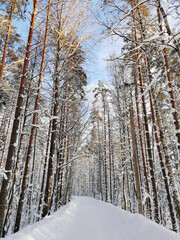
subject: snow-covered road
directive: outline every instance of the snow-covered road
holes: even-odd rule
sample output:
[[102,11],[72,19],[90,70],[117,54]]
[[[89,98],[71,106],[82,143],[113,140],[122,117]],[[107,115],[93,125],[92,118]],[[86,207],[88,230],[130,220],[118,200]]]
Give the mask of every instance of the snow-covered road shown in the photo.
[[6,237],[5,240],[180,240],[180,234],[176,234],[167,230],[164,228],[148,220],[141,215],[129,213],[109,204],[86,197],[73,197],[71,202],[50,216],[46,217],[41,221],[31,226],[29,226],[17,233]]

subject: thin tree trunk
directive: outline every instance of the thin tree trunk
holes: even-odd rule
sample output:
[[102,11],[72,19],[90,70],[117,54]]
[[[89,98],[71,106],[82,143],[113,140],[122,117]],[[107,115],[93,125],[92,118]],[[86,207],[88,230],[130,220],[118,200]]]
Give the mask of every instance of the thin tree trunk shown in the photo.
[[[37,221],[41,219],[41,211],[42,204],[44,195],[43,196],[44,192],[44,187],[45,181],[46,171],[48,160],[49,153],[49,149],[51,137],[51,132],[52,120],[50,120],[49,127],[48,136],[47,140],[46,151],[44,163],[43,174],[41,186],[41,189],[39,202],[38,209],[38,213],[40,216],[40,217],[37,218]],[[51,109],[51,117],[53,113],[53,109]]]
[[[70,172],[69,167],[68,165],[66,168],[66,173],[64,179],[64,184],[63,199],[63,205],[66,204],[67,194],[68,180],[69,170]],[[69,158],[70,152],[69,145],[70,141],[69,136],[68,134],[65,146],[66,148],[66,164],[69,160]],[[67,113],[66,122],[66,128],[68,128],[68,113]],[[68,105],[67,107],[67,112],[68,112]]]
[[52,127],[51,140],[49,157],[48,170],[47,175],[47,179],[45,191],[44,200],[45,204],[43,208],[42,217],[44,217],[49,213],[51,201],[52,179],[53,181],[53,161],[55,156],[56,144],[56,138],[57,124],[57,120],[54,118],[57,117],[58,109],[58,85],[57,87],[58,81],[57,77],[56,76],[55,83],[55,101],[54,105],[53,114]]
[[138,203],[138,212],[141,214],[143,214],[142,199],[141,187],[140,180],[139,166],[138,159],[137,150],[137,146],[135,132],[134,116],[133,107],[131,103],[130,110],[130,114],[131,130],[132,140],[133,154],[134,164],[135,180],[136,184],[136,188]]
[[[68,98],[68,96],[67,91],[68,93],[67,87],[68,89],[67,84],[65,86],[63,104],[61,108],[61,120],[60,124],[61,124],[60,130],[59,143],[60,144],[59,148],[60,148],[58,153],[57,156],[57,167],[56,176],[57,180],[55,180],[54,187],[54,189],[56,184],[57,186],[57,189],[55,201],[56,206],[55,209],[56,209],[62,205],[62,190],[63,184],[64,168],[59,168],[59,166],[63,164],[65,160],[65,156],[66,148],[65,150],[66,141],[67,135],[66,137],[67,125],[67,119],[66,112],[68,112],[68,109],[66,105],[66,98]],[[66,122],[65,120],[66,118]],[[57,181],[57,184],[56,183]]]
[[0,164],[0,168],[2,168],[2,164],[4,157],[6,146],[6,145],[8,138],[8,134],[10,130],[10,126],[12,117],[14,112],[15,101],[14,101],[12,106],[10,118],[9,119],[7,128],[4,141],[4,144],[1,157]]
[[98,167],[99,168],[98,175],[99,179],[98,180],[98,191],[100,196],[100,200],[102,200],[102,173],[101,169],[102,165],[102,153],[101,144],[100,133],[99,118],[99,113],[97,113],[97,126],[98,142]]
[[1,84],[3,72],[5,61],[7,50],[9,38],[10,36],[11,26],[13,15],[14,10],[15,6],[15,1],[13,0],[11,6],[9,21],[8,32],[6,36],[6,40],[5,42],[3,55],[1,64],[0,69],[0,82]]
[[[132,214],[132,206],[131,199],[130,190],[131,186],[130,188],[131,179],[129,179],[129,171],[127,170],[127,166],[126,169],[126,177],[127,181],[126,179],[127,186],[127,190],[128,200],[129,205],[127,210],[131,212]],[[134,169],[129,170],[131,171]],[[133,183],[135,182],[133,181],[132,181]]]
[[[148,183],[147,167],[145,155],[144,151],[143,142],[141,127],[140,113],[139,111],[138,94],[137,84],[136,75],[136,71],[134,66],[134,75],[135,91],[136,107],[137,114],[138,126],[139,137],[140,139],[141,153],[143,164],[144,173],[145,181],[146,190],[149,195],[150,195],[149,182]],[[147,206],[149,214],[150,220],[152,217],[151,208],[151,204],[150,199],[148,196],[147,202]]]
[[113,133],[111,133],[111,141],[112,143],[111,148],[112,162],[112,185],[113,183],[112,191],[113,189],[112,196],[112,203],[115,204],[115,198],[117,189],[116,188],[115,170],[114,157],[114,153],[113,138]]
[[[68,149],[69,141],[69,135],[66,135],[68,130],[69,111],[69,107],[70,109],[68,102],[66,106],[66,110],[65,119],[66,117],[65,125],[65,129],[64,146],[63,158],[64,160],[62,161],[67,163],[69,158],[69,147]],[[65,186],[67,182],[68,168],[67,166],[66,168],[66,172],[64,169],[65,173],[65,175],[63,171],[61,171],[61,177],[60,181],[61,185],[60,184],[60,189],[59,193],[60,191],[61,193],[63,188],[62,204],[65,204],[64,199],[65,201],[65,194],[66,188]],[[69,96],[69,89],[67,85],[67,96]],[[64,177],[64,182],[63,180]]]
[[[173,37],[173,34],[170,27],[168,22],[167,15],[163,7],[162,6],[161,1],[158,1],[160,11],[162,15],[166,29],[167,32],[169,36]],[[175,47],[175,51],[177,52],[179,59],[180,57],[180,48],[179,48],[177,40],[174,39],[173,42]]]
[[125,172],[123,172],[123,191],[124,205],[124,210],[127,210],[127,199],[125,186],[126,182],[125,181],[125,175],[126,177]]
[[65,90],[64,97],[62,103],[60,114],[61,114],[60,118],[60,122],[59,139],[59,144],[57,156],[57,161],[58,159],[57,165],[57,169],[56,173],[57,177],[57,182],[56,187],[57,187],[56,191],[55,204],[55,210],[57,210],[57,208],[61,206],[62,202],[61,203],[62,197],[62,186],[63,172],[63,168],[60,168],[58,167],[64,163],[64,146],[65,128],[65,106],[66,92],[66,88],[65,86]]
[[107,203],[108,199],[108,191],[107,176],[107,151],[106,153],[107,145],[107,140],[106,133],[107,135],[106,126],[106,116],[105,118],[106,113],[105,104],[105,100],[103,96],[102,95],[103,99],[103,105],[104,111],[104,115],[103,119],[104,117],[103,123],[104,121],[104,172],[105,188],[105,200]]
[[[37,128],[34,135],[34,140],[33,149],[34,147],[33,153],[32,166],[31,173],[29,178],[30,180],[29,179],[28,189],[27,200],[28,198],[27,202],[28,208],[26,211],[26,214],[28,218],[27,224],[29,225],[29,224],[33,223],[33,221],[34,215],[31,214],[33,199],[33,193],[36,192],[35,187],[39,185],[35,184],[34,185],[35,167],[35,163],[36,149],[37,133]],[[38,120],[37,121],[38,123]]]
[[111,144],[111,128],[109,112],[109,107],[108,105],[108,110],[107,114],[108,120],[108,136],[109,140],[108,138],[109,147],[108,145],[109,149],[109,176],[110,182],[109,180],[110,190],[110,201],[112,204],[112,159]]
[[5,131],[4,132],[5,128],[5,124],[7,117],[9,109],[11,106],[12,101],[13,97],[10,98],[12,99],[8,98],[8,101],[7,101],[5,109],[3,115],[1,122],[0,131],[0,143],[4,142],[3,141],[3,135]]
[[[166,75],[168,82],[168,86],[170,90],[169,91],[170,99],[173,112],[172,113],[174,119],[174,123],[176,131],[176,135],[178,142],[178,148],[180,151],[180,134],[179,129],[180,131],[179,123],[178,114],[177,112],[175,100],[173,87],[171,73],[170,71],[168,58],[167,54],[167,50],[165,46],[163,48],[163,53],[165,65]],[[158,19],[159,27],[161,35],[163,35],[163,29],[161,20],[160,7],[161,7],[160,0],[157,0],[158,5],[157,10]],[[165,40],[162,39],[162,44],[165,45]]]
[[[127,174],[127,187],[129,199],[128,200],[130,208],[130,212],[134,213],[136,212],[135,208],[135,204],[133,209],[133,200],[135,202],[135,195],[137,195],[135,184],[135,177],[133,165],[132,161],[130,161],[129,166],[130,164],[130,168],[128,168],[128,163],[126,168]],[[126,129],[127,133],[128,150],[129,156],[126,156],[126,159],[133,159],[132,152],[132,150],[130,138],[130,126],[128,125],[126,125],[127,131]],[[141,177],[139,173],[139,180],[141,184]],[[128,106],[126,100],[125,98],[125,106]]]

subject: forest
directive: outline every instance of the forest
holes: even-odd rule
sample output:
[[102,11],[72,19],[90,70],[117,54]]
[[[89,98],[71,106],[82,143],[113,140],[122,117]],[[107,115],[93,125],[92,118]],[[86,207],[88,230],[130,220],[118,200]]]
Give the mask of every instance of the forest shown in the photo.
[[[71,196],[87,196],[110,203],[132,213],[138,213],[175,232],[180,232],[180,128],[179,124],[180,94],[180,0],[39,0],[0,0],[0,237],[4,237],[38,221],[56,211],[71,200]],[[97,79],[89,96],[87,90],[90,83],[90,75],[88,67],[97,58],[92,52],[94,46],[104,40],[116,45],[116,50],[109,53],[105,60],[108,81],[103,79],[103,75]],[[27,36],[22,32],[28,29]]]

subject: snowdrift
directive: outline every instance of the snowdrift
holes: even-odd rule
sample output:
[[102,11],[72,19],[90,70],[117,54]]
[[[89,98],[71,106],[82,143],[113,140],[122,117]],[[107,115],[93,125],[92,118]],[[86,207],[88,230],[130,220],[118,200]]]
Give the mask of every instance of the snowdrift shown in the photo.
[[180,235],[170,231],[138,214],[132,214],[110,204],[106,203],[86,197],[73,197],[71,202],[50,216],[45,217],[43,220],[33,225],[27,227],[15,234],[10,235],[5,238],[7,240],[180,240]]

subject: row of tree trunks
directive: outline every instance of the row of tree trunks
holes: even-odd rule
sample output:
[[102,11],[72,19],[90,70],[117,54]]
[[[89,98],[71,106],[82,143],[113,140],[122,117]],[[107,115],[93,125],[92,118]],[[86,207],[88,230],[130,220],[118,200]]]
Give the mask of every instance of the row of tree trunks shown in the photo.
[[2,186],[0,194],[0,236],[2,236],[5,217],[8,199],[9,187],[12,188],[12,186],[9,186],[10,181],[12,177],[12,173],[14,165],[15,158],[16,152],[16,145],[18,141],[18,133],[20,118],[21,115],[23,110],[22,108],[24,96],[24,89],[26,81],[26,77],[29,64],[30,53],[31,49],[31,45],[33,37],[33,33],[36,15],[37,7],[37,0],[34,0],[33,5],[33,9],[31,21],[30,26],[29,35],[27,43],[26,54],[24,62],[23,70],[19,91],[18,98],[16,106],[15,116],[14,120],[13,125],[10,142],[10,146],[9,146],[7,159],[5,169],[6,178],[3,179]]
[[[57,120],[59,105],[58,99],[59,95],[59,71],[60,57],[59,59],[60,53],[60,40],[59,38],[57,45],[57,53],[55,66],[54,81],[54,87],[53,85],[54,91],[54,96],[52,122],[52,126],[51,141],[50,148],[49,159],[47,177],[46,185],[45,189],[44,200],[45,205],[43,207],[42,217],[46,216],[49,212],[51,207],[51,195],[53,175],[53,163],[55,156],[57,144],[56,145],[57,131]],[[59,19],[59,26],[58,28],[60,31],[61,27],[61,23]]]
[[[164,181],[169,207],[170,217],[171,215],[172,229],[175,231],[177,231],[176,222],[171,195],[168,180],[167,174],[166,173],[164,161],[162,151],[163,150],[162,147],[158,134],[158,130],[156,124],[155,114],[153,100],[151,92],[151,90],[149,87],[150,79],[151,75],[150,70],[150,66],[148,58],[145,51],[144,55],[143,53],[144,58],[144,62],[146,69],[146,75],[148,91],[150,104],[151,114],[152,121],[154,132],[157,149],[160,162],[161,169]],[[141,39],[142,43],[144,41],[143,28],[142,24],[142,20],[139,8],[138,9],[138,15],[140,20],[141,30]],[[176,206],[177,200],[176,198],[175,202],[175,206]],[[177,212],[177,215],[179,219],[179,212]],[[178,205],[179,205],[178,203],[177,207],[178,209]]]
[[[0,169],[1,179],[0,188],[2,184],[0,195],[0,236],[4,236],[10,232],[16,232],[22,227],[30,223],[33,223],[56,209],[67,202],[69,198],[69,193],[71,178],[71,164],[68,163],[77,151],[77,139],[81,133],[76,124],[82,127],[80,122],[81,116],[82,99],[84,98],[83,86],[86,84],[86,75],[82,65],[84,53],[80,45],[81,38],[77,35],[81,27],[81,20],[82,15],[78,16],[74,14],[73,19],[70,13],[76,8],[77,3],[73,1],[53,2],[50,0],[44,1],[32,0],[33,7],[29,32],[23,68],[23,72],[19,88],[19,95],[11,97],[16,104],[16,109],[12,113],[12,119],[15,112],[15,115],[12,126],[11,116],[8,112],[12,105],[6,104],[6,108],[1,126],[3,141],[1,161],[1,167],[6,164],[5,169]],[[12,74],[7,75],[7,80],[8,86],[12,86],[17,79],[13,75],[18,69],[10,68]],[[10,1],[10,3],[3,3],[8,13],[11,2],[17,4],[16,15],[21,11],[19,2],[15,1]],[[7,89],[2,99],[11,96]],[[59,147],[62,148],[62,156],[58,155]],[[17,33],[12,27],[12,35]],[[52,57],[50,59],[45,58],[45,54]],[[20,50],[17,54],[18,58],[22,50]],[[61,126],[59,126],[60,117],[62,121]],[[69,166],[63,167],[64,162]],[[55,207],[55,201],[57,197],[57,204]],[[54,75],[49,74],[54,70]],[[52,106],[51,114],[49,107]],[[63,107],[62,111],[60,108],[61,104]],[[9,151],[4,155],[6,149]],[[35,19],[37,28],[35,29]],[[49,132],[48,129],[48,120],[49,122]],[[44,18],[40,20],[39,16]],[[71,67],[71,61],[74,61]],[[40,7],[40,11],[36,10]],[[45,13],[47,17],[45,21]],[[9,144],[5,144],[8,140]],[[56,52],[54,57],[55,47]],[[7,130],[9,135],[6,134]]]
[[47,15],[45,32],[43,49],[42,56],[40,71],[39,80],[37,88],[37,93],[35,101],[34,111],[33,115],[32,126],[29,141],[27,155],[25,162],[25,166],[22,184],[21,188],[21,192],[19,201],[17,213],[14,230],[15,232],[19,230],[21,218],[24,202],[25,197],[26,193],[26,190],[28,182],[29,170],[29,166],[31,158],[31,155],[33,147],[34,132],[36,127],[35,127],[37,123],[37,111],[39,108],[39,102],[40,92],[42,81],[43,72],[45,59],[46,48],[48,33],[49,22],[50,4],[50,0],[49,0],[48,4]]
[[[154,218],[157,223],[159,223],[159,211],[157,194],[157,190],[155,178],[154,167],[152,156],[151,145],[150,138],[148,121],[147,114],[145,99],[144,93],[143,78],[142,69],[141,64],[140,51],[138,47],[138,44],[136,44],[137,48],[136,50],[137,58],[138,69],[139,79],[141,91],[141,95],[143,111],[144,123],[145,127],[146,139],[147,148],[148,158],[149,162],[151,179],[153,194],[154,212]],[[134,36],[134,40],[137,42],[138,42],[136,26],[136,20],[134,12],[133,13],[132,17],[133,17]],[[131,0],[131,4],[132,8],[134,7],[132,2]]]

